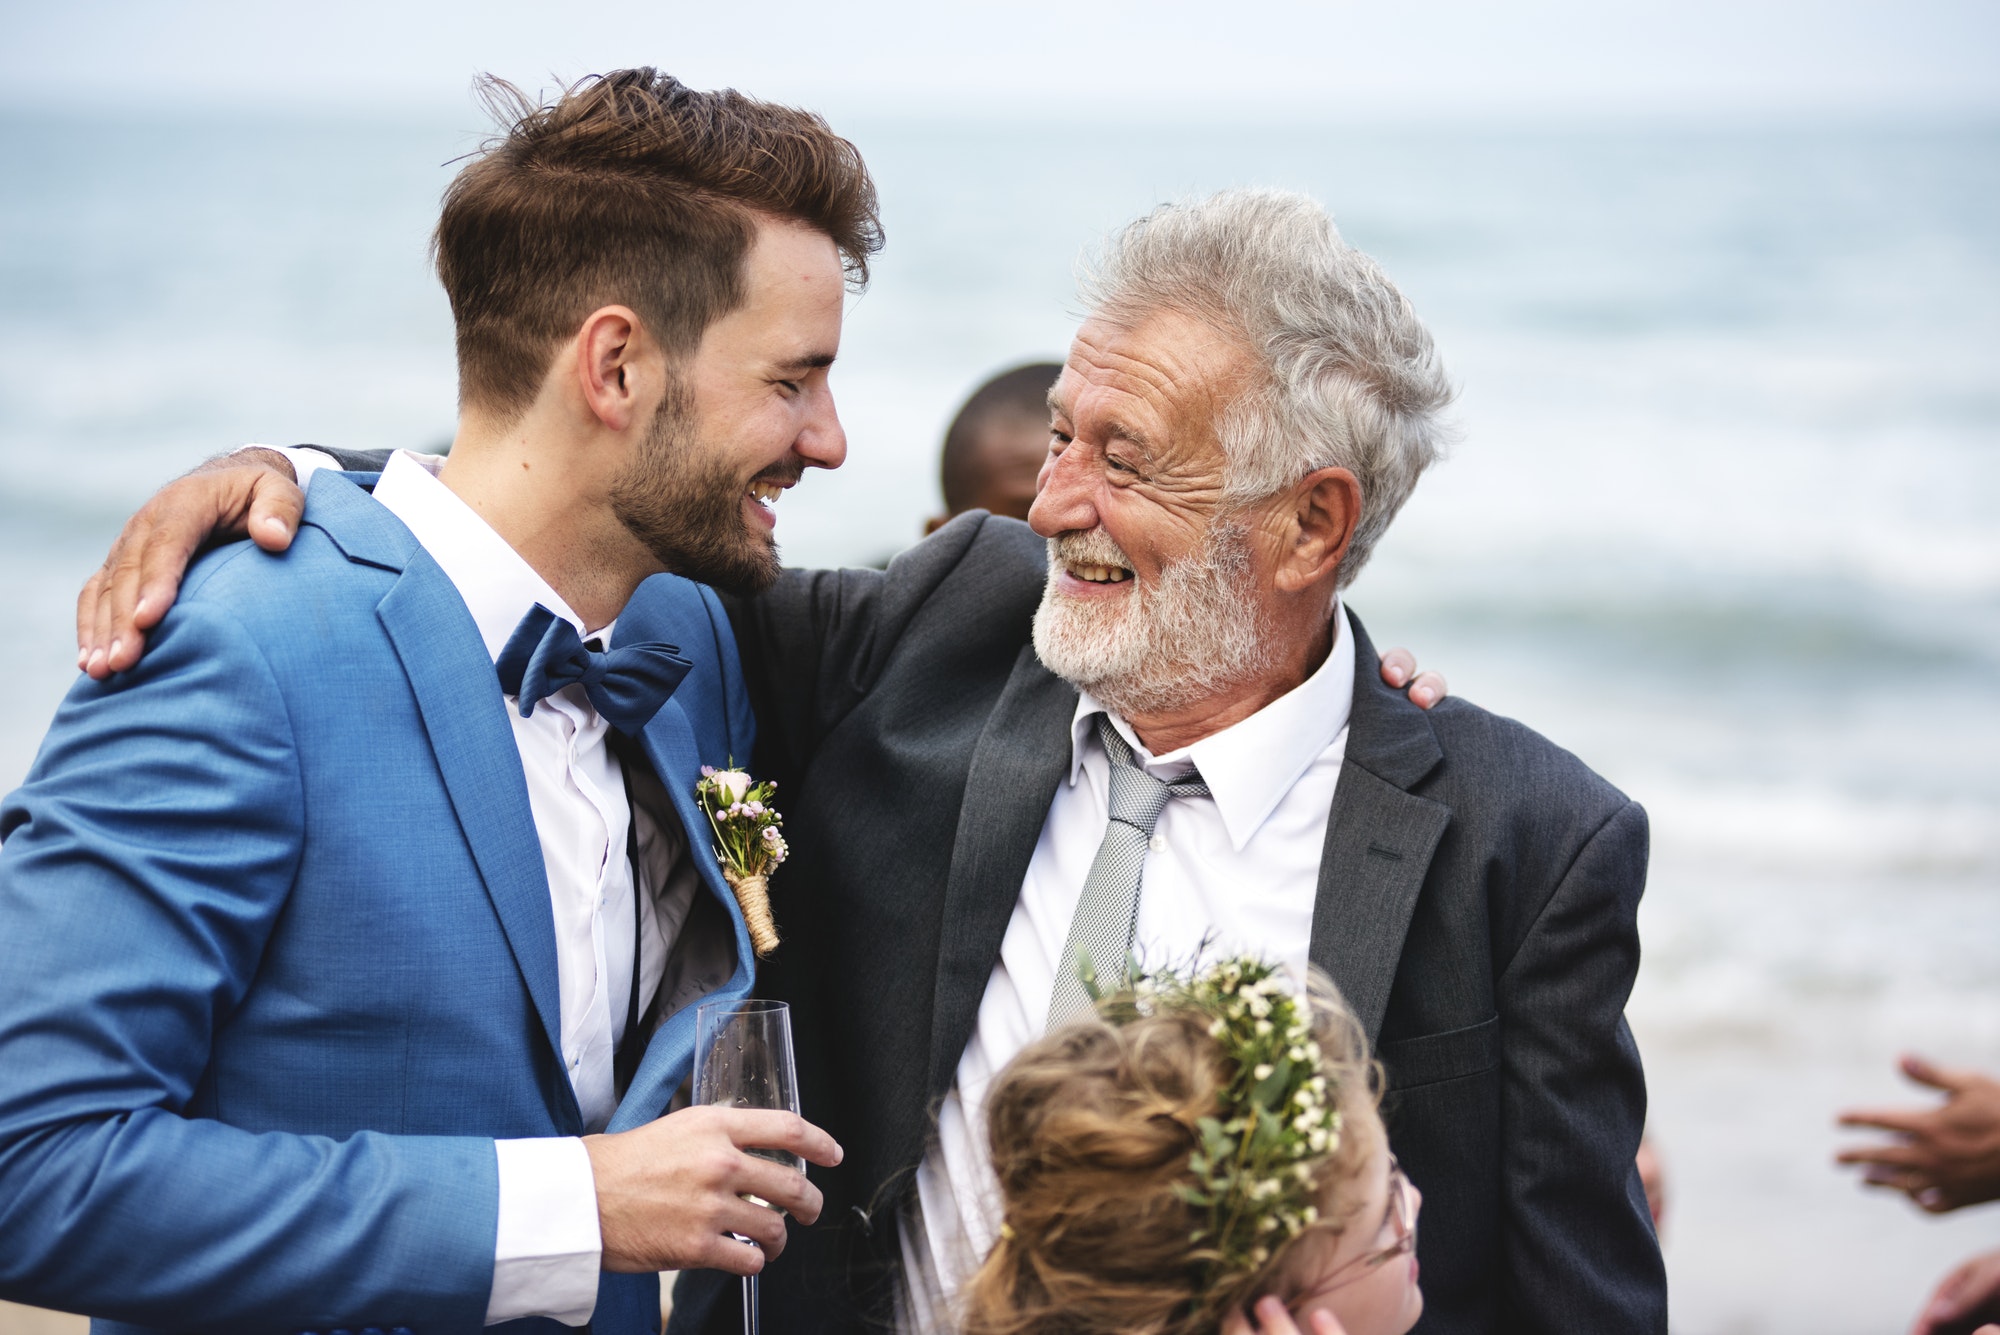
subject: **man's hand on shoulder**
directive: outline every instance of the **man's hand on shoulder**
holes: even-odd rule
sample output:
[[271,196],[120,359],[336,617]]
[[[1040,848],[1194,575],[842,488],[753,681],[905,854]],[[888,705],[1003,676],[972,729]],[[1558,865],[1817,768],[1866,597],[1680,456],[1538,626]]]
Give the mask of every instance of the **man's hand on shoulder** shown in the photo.
[[[783,1249],[787,1237],[784,1217],[744,1198],[754,1196],[811,1225],[819,1216],[823,1197],[802,1172],[746,1152],[753,1147],[787,1151],[827,1168],[840,1163],[843,1151],[827,1133],[789,1112],[694,1106],[628,1132],[586,1137],[598,1199],[603,1269],[634,1272],[697,1268],[717,1269],[740,1275],[754,1274]],[[729,1234],[750,1238],[755,1246],[736,1241]]]
[[143,650],[145,632],[158,624],[176,598],[181,578],[194,555],[212,541],[249,537],[268,551],[283,551],[290,545],[303,511],[304,497],[289,459],[274,450],[252,449],[218,457],[162,488],[125,525],[101,568],[86,583],[77,605],[78,668],[99,681],[136,664]]
[[1380,669],[1383,681],[1393,688],[1402,689],[1407,685],[1410,701],[1427,710],[1448,695],[1448,687],[1442,675],[1433,671],[1417,672],[1414,655],[1406,648],[1396,647],[1382,653]]

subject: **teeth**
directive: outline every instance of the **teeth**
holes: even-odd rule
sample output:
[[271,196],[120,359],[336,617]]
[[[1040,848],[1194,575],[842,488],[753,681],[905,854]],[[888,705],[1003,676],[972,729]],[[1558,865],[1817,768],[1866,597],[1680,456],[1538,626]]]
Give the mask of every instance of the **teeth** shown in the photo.
[[766,482],[754,482],[749,489],[751,497],[767,508],[774,507],[782,493],[782,487]]
[[1124,568],[1113,566],[1071,563],[1068,567],[1069,572],[1077,578],[1090,582],[1106,583],[1123,581],[1130,578],[1130,572]]

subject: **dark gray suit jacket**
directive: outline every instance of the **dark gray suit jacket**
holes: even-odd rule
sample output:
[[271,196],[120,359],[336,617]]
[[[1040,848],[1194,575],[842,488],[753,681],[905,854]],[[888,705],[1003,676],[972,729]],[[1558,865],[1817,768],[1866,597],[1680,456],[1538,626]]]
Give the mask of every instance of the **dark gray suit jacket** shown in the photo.
[[[1351,729],[1328,829],[1309,951],[1360,1015],[1389,1074],[1385,1111],[1395,1151],[1425,1196],[1420,1242],[1426,1332],[1660,1333],[1666,1330],[1664,1272],[1633,1163],[1646,1108],[1639,1058],[1622,1014],[1640,956],[1635,921],[1648,856],[1645,813],[1570,755],[1525,728],[1454,697],[1426,713],[1382,682],[1359,620]],[[969,514],[880,571],[788,571],[769,593],[730,607],[759,720],[758,773],[776,778],[794,856],[772,885],[784,941],[758,990],[793,1002],[804,1109],[847,1149],[840,1169],[813,1173],[828,1197],[822,1223],[795,1231],[762,1284],[766,1328],[783,1333],[859,1330],[882,1318],[896,1269],[896,1225],[938,1101],[950,1086],[1048,809],[1068,763],[1076,691],[1038,664],[1028,638],[1045,571],[1044,545],[1022,523]],[[735,1281],[698,1271],[679,1285],[673,1331],[739,1331]]]

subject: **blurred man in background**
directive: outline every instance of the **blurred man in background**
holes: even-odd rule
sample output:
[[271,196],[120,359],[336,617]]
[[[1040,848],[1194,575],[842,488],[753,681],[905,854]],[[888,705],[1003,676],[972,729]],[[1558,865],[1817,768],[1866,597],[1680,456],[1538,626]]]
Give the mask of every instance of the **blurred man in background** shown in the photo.
[[940,457],[940,481],[946,512],[927,522],[925,533],[934,532],[955,515],[977,508],[1025,521],[1036,494],[1038,475],[1049,451],[1049,395],[1063,367],[1058,362],[1034,362],[995,375],[971,394],[948,427]]

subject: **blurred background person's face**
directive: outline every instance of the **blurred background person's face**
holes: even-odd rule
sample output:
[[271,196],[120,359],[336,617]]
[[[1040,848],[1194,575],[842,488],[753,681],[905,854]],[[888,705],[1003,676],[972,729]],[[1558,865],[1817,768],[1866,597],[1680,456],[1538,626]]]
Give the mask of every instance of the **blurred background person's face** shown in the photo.
[[940,457],[940,481],[946,511],[927,521],[925,532],[932,532],[957,515],[976,508],[1010,518],[1026,520],[1037,493],[1040,471],[1051,450],[1049,394],[1062,368],[1058,363],[1044,362],[1017,367],[990,378],[968,397],[947,429]]
[[1046,422],[1024,417],[1008,422],[996,422],[986,428],[977,454],[983,477],[981,488],[973,497],[970,508],[983,508],[997,515],[1024,520],[1035,498],[1040,467],[1047,451],[1048,429]]

